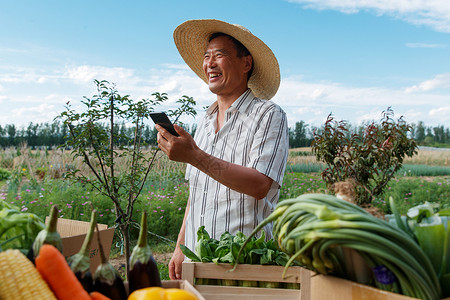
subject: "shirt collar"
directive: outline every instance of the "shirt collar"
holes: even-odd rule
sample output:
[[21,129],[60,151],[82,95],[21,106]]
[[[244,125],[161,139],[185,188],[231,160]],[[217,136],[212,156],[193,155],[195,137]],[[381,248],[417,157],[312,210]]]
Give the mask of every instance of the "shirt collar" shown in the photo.
[[[235,110],[239,111],[241,113],[245,113],[250,104],[251,100],[255,98],[254,94],[252,93],[251,89],[247,89],[239,98],[234,101],[228,110],[230,111]],[[218,106],[218,104],[216,100],[207,110],[206,112],[208,115],[212,115],[213,113],[217,112]]]

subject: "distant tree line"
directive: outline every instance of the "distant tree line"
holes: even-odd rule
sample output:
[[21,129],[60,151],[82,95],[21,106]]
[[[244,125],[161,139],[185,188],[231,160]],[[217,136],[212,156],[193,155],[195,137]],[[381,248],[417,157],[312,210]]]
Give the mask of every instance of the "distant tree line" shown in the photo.
[[[410,138],[414,139],[418,145],[422,146],[441,147],[450,147],[450,128],[446,128],[442,125],[434,127],[432,126],[426,126],[421,120],[417,124],[413,123],[411,125],[412,129],[409,134]],[[310,126],[303,121],[298,121],[294,126],[289,128],[289,142],[291,148],[306,147],[310,147],[313,140],[313,134],[315,130],[320,130],[320,128]],[[363,125],[357,126],[349,125],[349,132],[353,132],[359,134],[365,130],[366,126],[364,123]]]
[[[43,148],[51,149],[63,144],[64,143],[69,132],[68,128],[60,122],[46,123],[36,123],[30,122],[29,125],[19,128],[13,124],[8,124],[4,126],[0,126],[0,147],[17,147],[25,144],[32,149]],[[143,141],[148,145],[156,145],[156,140],[157,132],[153,125],[145,125],[142,132]],[[123,123],[114,127],[114,129],[122,136],[127,136],[132,137],[134,132],[134,128]],[[180,125],[190,133],[194,134],[197,126]],[[126,146],[129,140],[125,140],[118,142]]]
[[[8,124],[4,126],[0,126],[0,147],[16,147],[25,144],[33,149],[38,148],[53,148],[64,143],[69,129],[60,122],[46,123],[36,123],[30,122],[28,126],[18,127],[13,124]],[[416,140],[417,144],[424,146],[450,147],[450,129],[443,126],[426,126],[421,120],[417,124],[413,123],[410,137]],[[289,128],[289,142],[291,148],[306,147],[311,146],[314,130],[321,129],[311,126],[303,121],[299,121]],[[149,145],[156,145],[156,138],[157,132],[153,125],[146,125],[142,130],[143,140]],[[134,131],[134,127],[123,124],[116,125],[115,130],[126,136],[132,136]],[[356,126],[351,125],[351,132],[357,132],[359,133],[365,129],[365,125]],[[196,126],[189,126],[185,124],[183,126],[192,136],[195,132]],[[128,141],[123,141],[124,144]]]

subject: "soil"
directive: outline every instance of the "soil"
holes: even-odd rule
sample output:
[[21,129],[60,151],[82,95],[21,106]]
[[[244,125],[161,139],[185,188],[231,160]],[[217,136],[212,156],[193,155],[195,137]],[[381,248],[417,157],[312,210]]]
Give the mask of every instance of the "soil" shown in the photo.
[[[124,255],[114,258],[110,258],[109,261],[113,266],[116,270],[118,270],[120,275],[124,276],[125,274],[125,264],[126,260]],[[157,263],[168,265],[172,255],[172,253],[153,253],[153,256]]]
[[384,215],[383,211],[378,208],[373,206],[369,204],[370,205],[361,206],[361,207],[372,215],[376,217],[384,220]]

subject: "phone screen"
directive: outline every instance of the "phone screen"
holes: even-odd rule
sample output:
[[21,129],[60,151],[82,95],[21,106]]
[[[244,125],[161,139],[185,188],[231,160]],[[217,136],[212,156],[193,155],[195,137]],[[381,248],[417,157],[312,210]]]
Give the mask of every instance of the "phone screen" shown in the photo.
[[150,113],[150,116],[154,122],[156,124],[160,125],[173,135],[175,136],[179,136],[180,135],[176,132],[172,123],[168,117],[164,112],[153,112],[155,113]]

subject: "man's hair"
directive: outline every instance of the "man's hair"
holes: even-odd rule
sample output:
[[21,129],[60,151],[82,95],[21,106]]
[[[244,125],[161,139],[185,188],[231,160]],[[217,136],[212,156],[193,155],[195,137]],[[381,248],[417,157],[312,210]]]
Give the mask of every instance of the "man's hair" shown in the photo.
[[[214,39],[218,37],[224,36],[228,38],[232,41],[234,46],[237,51],[237,56],[240,58],[245,56],[252,55],[251,54],[245,46],[239,41],[233,37],[227,34],[221,32],[218,32],[214,33],[209,37],[208,42],[210,42]],[[252,66],[247,75],[248,75],[247,80],[251,77],[253,71],[254,63],[252,59]]]

